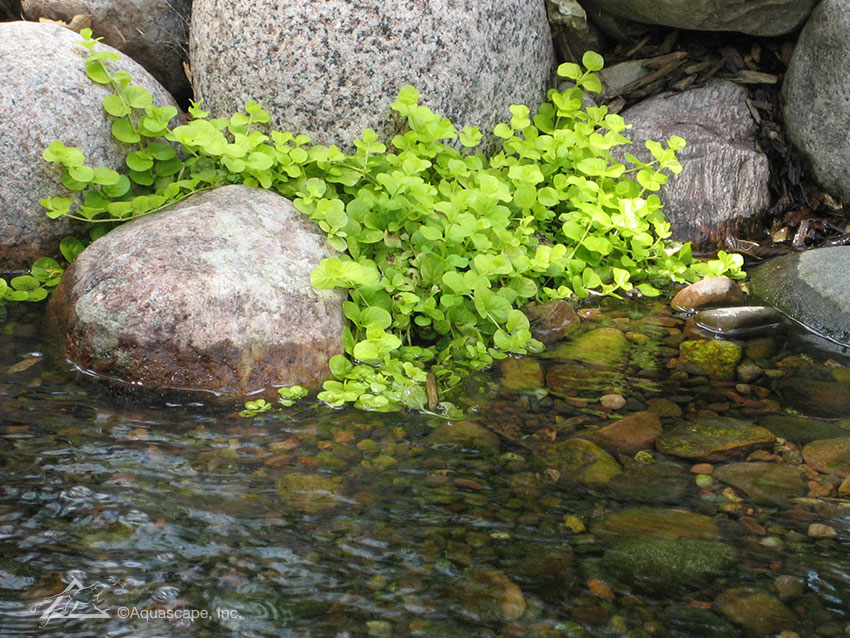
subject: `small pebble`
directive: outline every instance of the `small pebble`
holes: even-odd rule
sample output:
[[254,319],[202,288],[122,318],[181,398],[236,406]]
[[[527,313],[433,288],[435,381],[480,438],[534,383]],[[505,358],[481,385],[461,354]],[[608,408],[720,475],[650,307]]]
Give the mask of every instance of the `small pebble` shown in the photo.
[[830,539],[837,537],[837,531],[832,527],[828,525],[820,523],[812,523],[808,529],[808,536],[812,538]]
[[696,485],[701,488],[707,488],[714,484],[714,480],[713,477],[707,474],[698,474],[695,479]]
[[621,395],[612,393],[601,396],[600,402],[603,408],[617,410],[623,407],[627,400]]
[[760,543],[764,546],[773,548],[777,548],[781,547],[783,543],[782,539],[776,536],[768,536],[761,539]]
[[805,590],[805,583],[801,578],[789,575],[780,575],[774,580],[774,584],[778,596],[781,600],[786,601],[801,596]]
[[699,463],[692,466],[690,472],[696,474],[705,474],[709,475],[713,473],[714,467],[712,464],[706,463]]

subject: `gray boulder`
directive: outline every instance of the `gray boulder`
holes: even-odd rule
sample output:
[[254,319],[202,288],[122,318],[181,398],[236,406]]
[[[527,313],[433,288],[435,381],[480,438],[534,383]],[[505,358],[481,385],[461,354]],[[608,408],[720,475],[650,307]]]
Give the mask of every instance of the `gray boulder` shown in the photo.
[[817,249],[775,258],[754,268],[749,272],[751,290],[754,295],[814,332],[845,345],[850,345],[850,278],[848,268],[850,261],[850,247],[838,246]]
[[126,224],[91,244],[70,266],[49,305],[50,322],[58,334],[65,357],[77,367],[107,381],[154,390],[174,390],[211,393],[232,401],[259,394],[273,395],[275,386],[298,384],[313,388],[329,376],[328,359],[342,350],[343,296],[339,291],[317,290],[310,285],[310,274],[323,258],[331,256],[324,234],[288,200],[272,192],[234,185],[195,195],[167,209]]
[[766,36],[781,35],[793,31],[802,25],[817,0],[583,0],[583,4],[592,11],[603,11],[622,18],[644,23],[662,25],[691,30],[712,31],[737,31],[753,35]]
[[104,38],[103,42],[117,49],[143,66],[174,95],[181,98],[191,97],[191,88],[184,72],[182,63],[188,56],[188,26],[192,0],[21,0],[25,19],[36,20],[41,17],[69,22],[76,14],[88,14],[92,16],[91,27],[95,36]]
[[737,233],[747,224],[747,220],[761,213],[769,204],[769,166],[767,157],[753,145],[751,138],[755,131],[755,123],[746,106],[746,90],[737,84],[720,80],[711,80],[705,87],[695,88],[679,93],[663,93],[643,101],[621,113],[626,121],[634,126],[623,134],[634,142],[632,146],[621,147],[619,155],[629,152],[646,162],[652,158],[643,145],[649,139],[664,141],[672,135],[683,137],[688,145],[677,154],[683,166],[682,172],[670,178],[659,194],[664,204],[664,211],[672,226],[674,239],[693,242],[696,248],[709,248],[717,244],[721,245],[727,232]]
[[560,59],[567,61],[580,62],[584,53],[589,50],[600,52],[604,47],[604,40],[600,31],[590,22],[584,9],[577,0],[546,0],[546,7],[554,44]]
[[389,106],[402,86],[409,84],[419,89],[422,102],[460,127],[479,125],[486,136],[497,122],[510,119],[509,104],[527,104],[534,109],[545,98],[555,59],[544,4],[538,0],[494,0],[484,3],[475,0],[419,2],[366,0],[355,3],[345,0],[194,0],[190,52],[194,88],[212,114],[222,117],[242,108],[247,99],[257,101],[272,114],[272,124],[280,129],[309,134],[315,143],[340,145],[348,148],[364,128],[372,127],[387,143],[400,127],[399,118],[391,117]]
[[850,203],[850,138],[847,133],[850,128],[850,102],[847,89],[847,77],[850,72],[850,42],[847,37],[850,27],[850,0],[824,0],[814,10],[795,47],[782,87],[784,119],[789,140],[801,151],[811,168],[815,179],[822,188],[846,203]]
[[[0,130],[0,162],[4,175],[0,183],[0,267],[17,268],[29,266],[33,260],[42,256],[58,254],[58,243],[62,238],[80,229],[67,220],[54,221],[47,218],[38,199],[70,194],[62,187],[60,167],[43,161],[42,152],[55,139],[84,151],[90,166],[104,165],[116,169],[122,167],[130,147],[115,141],[110,134],[112,120],[103,110],[102,99],[111,93],[110,89],[92,82],[85,74],[86,50],[74,43],[82,39],[77,33],[56,25],[18,21],[0,23]],[[152,92],[157,103],[176,105],[165,89],[140,66],[125,56],[113,68],[127,69],[137,83]]]

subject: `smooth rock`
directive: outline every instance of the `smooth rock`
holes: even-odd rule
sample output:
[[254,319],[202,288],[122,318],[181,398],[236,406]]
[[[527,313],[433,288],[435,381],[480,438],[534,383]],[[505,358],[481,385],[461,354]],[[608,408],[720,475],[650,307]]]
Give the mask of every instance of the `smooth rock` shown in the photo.
[[600,404],[603,408],[611,410],[620,410],[626,403],[626,399],[620,394],[613,393],[611,394],[606,394],[600,397]]
[[514,391],[526,391],[539,389],[544,387],[544,373],[539,361],[528,357],[510,357],[501,361],[499,365],[500,375],[500,383],[504,388]]
[[755,147],[751,139],[755,131],[755,123],[746,105],[747,92],[744,87],[727,81],[712,80],[705,87],[689,89],[680,93],[662,93],[645,100],[626,110],[621,114],[633,127],[623,134],[634,142],[613,154],[621,159],[627,151],[645,162],[652,159],[644,144],[646,140],[665,140],[674,134],[684,138],[689,145],[677,153],[683,167],[681,174],[671,177],[658,193],[664,203],[664,212],[671,225],[674,240],[692,241],[696,250],[724,246],[727,233],[746,234],[762,227],[757,218],[770,204],[768,185],[770,175],[767,157]]
[[721,461],[743,456],[754,449],[768,446],[775,441],[774,435],[764,428],[752,425],[748,422],[726,417],[712,418],[703,417],[696,421],[678,426],[663,434],[656,442],[656,449],[660,452],[678,457],[707,462]]
[[759,418],[758,425],[767,429],[777,436],[800,445],[804,445],[813,441],[850,436],[850,431],[843,429],[834,423],[798,415],[770,414]]
[[633,21],[699,31],[736,31],[752,35],[773,36],[790,33],[802,25],[817,0],[597,0],[586,0],[586,5]]
[[543,304],[529,303],[521,309],[527,316],[530,323],[530,329],[534,338],[546,344],[561,340],[580,325],[581,320],[569,302],[562,300],[553,300]]
[[738,559],[738,553],[734,548],[719,542],[703,540],[634,538],[615,545],[604,553],[602,564],[618,578],[644,592],[659,595],[671,595],[686,588],[695,589],[701,586],[706,580],[732,567]]
[[834,382],[795,376],[785,376],[776,383],[776,389],[782,398],[784,404],[809,416],[831,418],[850,416],[850,393],[846,385]]
[[500,446],[500,441],[497,435],[485,427],[471,420],[465,419],[452,423],[446,423],[439,426],[429,435],[428,439],[430,443],[455,445],[464,448],[475,449],[487,454],[492,454],[498,451]]
[[[35,259],[44,256],[58,256],[59,241],[70,234],[83,235],[83,227],[67,219],[50,220],[38,199],[59,196],[73,196],[80,203],[83,199],[62,187],[60,167],[43,161],[42,152],[54,139],[80,149],[86,156],[89,165],[123,169],[125,156],[132,148],[114,140],[111,135],[112,118],[103,111],[102,100],[113,91],[91,81],[85,71],[86,50],[76,44],[82,37],[58,25],[19,21],[0,23],[0,58],[9,61],[0,65],[0,161],[4,176],[0,184],[0,268],[28,268]],[[156,103],[177,106],[168,93],[140,66],[124,55],[117,63],[110,63],[111,70],[126,69],[136,82],[151,92]],[[97,50],[112,49],[99,45]]]
[[657,503],[665,503],[674,504],[681,503],[691,489],[690,486],[689,473],[677,465],[671,463],[662,462],[649,464],[634,464],[626,466],[621,474],[614,476],[606,487],[606,493],[616,500],[626,502]]
[[270,112],[274,128],[308,134],[316,143],[349,147],[364,128],[372,127],[386,143],[400,130],[400,122],[388,109],[402,86],[412,84],[419,90],[422,103],[451,120],[460,131],[463,126],[479,126],[487,138],[483,147],[493,148],[499,140],[490,134],[495,123],[510,120],[510,104],[526,104],[535,112],[549,88],[555,58],[544,3],[537,0],[402,2],[331,0],[194,0],[192,13],[190,53],[194,89],[213,116],[228,116],[253,99]]
[[690,363],[697,366],[712,378],[720,380],[730,380],[735,378],[736,366],[742,355],[742,349],[737,343],[726,341],[688,340],[679,344],[679,363]]
[[620,453],[629,455],[633,455],[641,450],[651,449],[656,439],[660,436],[662,429],[659,416],[653,412],[647,411],[640,411],[629,415],[597,430],[580,432],[576,437],[593,442],[612,454]]
[[820,523],[813,523],[808,526],[807,535],[812,538],[823,539],[831,539],[837,537],[838,533],[836,529],[832,526]]
[[557,469],[563,481],[575,481],[591,487],[603,487],[615,476],[623,470],[618,462],[607,452],[592,442],[580,439],[572,439],[551,444],[541,457],[539,462],[547,468]]
[[645,538],[664,539],[686,539],[719,540],[720,533],[716,522],[707,516],[683,510],[646,507],[638,507],[624,510],[603,516],[595,520],[591,526],[591,532],[604,541],[611,542]]
[[590,331],[580,335],[575,339],[561,343],[554,349],[546,352],[543,356],[562,360],[577,361],[594,365],[615,368],[625,365],[630,347],[630,343],[624,333],[616,328],[602,327]]
[[718,466],[713,475],[714,477],[744,492],[754,503],[762,505],[787,507],[793,498],[803,496],[806,491],[806,479],[802,471],[793,466],[766,462],[741,462]]
[[301,512],[312,514],[333,508],[341,504],[342,500],[339,495],[342,491],[341,477],[332,478],[328,476],[317,474],[289,473],[277,481],[276,489],[281,498],[286,505]]
[[569,546],[547,547],[535,542],[532,552],[514,563],[508,573],[509,578],[525,591],[533,592],[547,601],[555,603],[563,601],[570,593],[576,582],[576,572],[575,557]]
[[730,305],[738,302],[742,297],[742,291],[737,283],[725,276],[709,278],[693,283],[678,291],[671,301],[671,306],[678,310],[694,310],[710,306]]
[[797,617],[778,599],[769,593],[746,587],[739,587],[726,590],[717,597],[714,602],[714,607],[732,621],[741,625],[758,635],[769,635],[777,633],[782,630],[793,628],[797,622]]
[[736,635],[736,629],[725,619],[708,610],[694,607],[683,603],[672,605],[664,610],[664,626],[674,631],[674,635],[699,637],[700,638],[728,638]]
[[22,0],[23,16],[28,20],[37,21],[40,17],[68,22],[77,14],[90,14],[92,31],[95,37],[103,37],[103,42],[117,49],[140,64],[176,97],[187,100],[193,95],[182,64],[188,57],[188,25],[191,8],[191,0]]
[[481,570],[473,569],[464,574],[456,583],[456,597],[462,606],[461,614],[480,622],[489,623],[510,622],[520,617],[526,609],[526,603],[521,589],[507,578],[503,572],[495,570]]
[[850,477],[850,436],[846,437],[815,441],[806,445],[802,451],[803,457],[807,465],[820,472],[841,477]]
[[593,369],[580,364],[566,364],[553,366],[546,374],[546,386],[553,395],[565,397],[574,397],[584,393],[592,393],[598,396],[614,392],[618,393],[625,391],[626,384],[622,374],[613,371]]
[[234,185],[195,195],[171,207],[123,225],[90,245],[66,272],[49,305],[51,320],[66,358],[79,368],[104,380],[156,390],[204,391],[236,402],[261,392],[274,397],[274,387],[297,384],[315,389],[329,374],[328,359],[342,350],[343,296],[339,291],[313,289],[309,275],[324,257],[332,255],[323,233],[288,200],[269,191]]
[[816,182],[825,190],[846,203],[850,202],[850,140],[844,132],[850,127],[850,104],[847,99],[846,83],[847,71],[850,66],[850,44],[846,36],[850,26],[850,0],[823,0],[817,4],[796,43],[782,86],[783,115],[787,137],[800,151],[809,164]]
[[765,306],[736,306],[738,307],[708,309],[697,312],[694,316],[695,323],[701,328],[708,331],[712,334],[738,338],[745,338],[775,334],[777,330],[786,319],[783,314],[772,308]]

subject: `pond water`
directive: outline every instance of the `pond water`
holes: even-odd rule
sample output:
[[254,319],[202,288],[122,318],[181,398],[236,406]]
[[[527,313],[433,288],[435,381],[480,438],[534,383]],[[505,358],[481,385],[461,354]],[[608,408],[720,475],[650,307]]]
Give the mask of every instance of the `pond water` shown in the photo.
[[[587,312],[581,329],[537,359],[515,360],[469,381],[463,401],[478,407],[468,421],[450,426],[434,415],[348,412],[310,404],[246,419],[221,407],[170,404],[114,392],[68,372],[43,334],[40,309],[9,308],[0,332],[0,636],[235,636],[334,637],[387,636],[545,638],[591,636],[664,637],[787,636],[850,636],[850,503],[841,476],[803,466],[803,446],[814,440],[850,437],[846,364],[835,354],[797,354],[775,335],[742,344],[753,380],[711,378],[697,363],[676,360],[684,323],[661,303],[618,304]],[[630,427],[600,435],[593,432],[631,415]],[[580,433],[612,450],[610,457],[595,445],[566,443]],[[719,439],[747,427],[753,441]],[[714,427],[713,441],[681,439]],[[761,472],[741,475],[739,464],[749,458]],[[814,390],[829,398],[810,409]],[[583,354],[562,344],[584,342]],[[614,342],[587,341],[593,332]]]

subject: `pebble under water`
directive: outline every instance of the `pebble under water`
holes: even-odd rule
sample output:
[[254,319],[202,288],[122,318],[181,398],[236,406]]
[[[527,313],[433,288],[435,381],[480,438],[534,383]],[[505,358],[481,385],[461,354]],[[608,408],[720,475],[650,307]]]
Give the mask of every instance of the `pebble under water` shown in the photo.
[[457,403],[478,406],[467,420],[450,424],[432,415],[363,413],[307,403],[246,419],[222,407],[171,404],[113,391],[69,373],[43,334],[40,309],[8,308],[0,336],[0,636],[108,637],[253,636],[340,638],[368,636],[541,638],[614,636],[641,637],[850,636],[850,370],[839,352],[797,352],[776,332],[739,342],[707,341],[693,348],[683,319],[661,303],[608,303],[582,310],[583,325],[537,358],[510,359],[469,381]]

